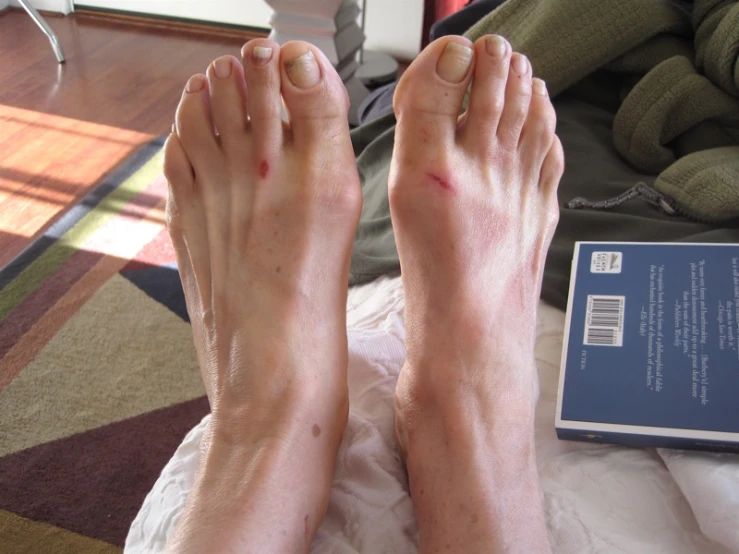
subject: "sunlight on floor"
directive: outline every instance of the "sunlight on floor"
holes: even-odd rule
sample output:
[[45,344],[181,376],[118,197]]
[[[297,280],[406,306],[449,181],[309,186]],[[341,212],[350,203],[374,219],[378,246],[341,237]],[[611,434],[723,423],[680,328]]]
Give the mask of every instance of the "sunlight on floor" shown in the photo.
[[[68,207],[78,201],[97,183],[121,162],[154,137],[144,133],[22,109],[0,104],[0,268],[27,244],[20,245],[39,233]],[[17,237],[9,245],[3,237]]]

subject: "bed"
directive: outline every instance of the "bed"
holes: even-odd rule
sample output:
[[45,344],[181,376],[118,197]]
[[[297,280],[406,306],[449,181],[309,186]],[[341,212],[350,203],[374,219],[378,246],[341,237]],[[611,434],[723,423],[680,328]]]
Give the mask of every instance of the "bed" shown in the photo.
[[[628,448],[558,440],[553,427],[565,313],[542,302],[538,312],[536,354],[540,384],[540,397],[536,418],[536,446],[550,539],[555,553],[630,553],[711,554],[739,553],[739,460],[735,455]],[[404,357],[403,291],[399,277],[387,277],[350,289],[347,305],[350,409],[349,422],[338,456],[328,512],[311,545],[312,553],[412,553],[418,550],[418,536],[404,467],[395,448],[392,431],[392,394]],[[199,446],[208,415],[188,434],[161,474],[131,526],[126,542],[126,554],[160,553],[182,514],[199,460]]]

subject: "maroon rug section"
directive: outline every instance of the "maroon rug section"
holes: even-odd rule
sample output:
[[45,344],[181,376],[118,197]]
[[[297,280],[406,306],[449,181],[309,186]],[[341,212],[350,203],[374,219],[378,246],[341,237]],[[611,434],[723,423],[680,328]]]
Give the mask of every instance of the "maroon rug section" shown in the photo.
[[122,547],[131,524],[150,489],[188,431],[196,425],[209,411],[207,397],[201,398],[171,406],[55,441],[37,446],[0,458],[0,508],[30,519],[47,523]]

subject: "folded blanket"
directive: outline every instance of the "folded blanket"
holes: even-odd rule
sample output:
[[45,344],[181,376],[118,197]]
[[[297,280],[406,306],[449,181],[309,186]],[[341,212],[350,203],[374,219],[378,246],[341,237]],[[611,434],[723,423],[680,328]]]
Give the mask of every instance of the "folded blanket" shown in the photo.
[[[541,304],[536,331],[536,356],[541,392],[535,420],[536,454],[544,498],[544,508],[553,552],[560,554],[739,554],[739,457],[733,455],[631,448],[558,440],[553,427],[565,313]],[[328,511],[310,547],[311,554],[415,554],[418,550],[418,534],[405,471],[396,451],[393,435],[393,390],[405,357],[403,312],[404,296],[399,278],[383,279],[351,290],[347,301],[349,421],[337,458]],[[126,541],[126,554],[150,554],[162,552],[182,513],[198,467],[201,441],[209,416],[189,433],[151,490],[132,525]]]
[[[674,1],[613,0],[552,2],[547,0],[508,0],[505,4],[482,19],[465,34],[473,40],[491,32],[507,36],[514,48],[528,55],[538,76],[546,81],[551,94],[555,95],[600,70],[619,75],[618,90],[624,97],[613,121],[613,138],[616,149],[634,168],[651,173],[663,172],[679,160],[679,167],[660,177],[655,184],[658,190],[673,197],[679,210],[698,219],[716,221],[739,217],[739,167],[730,160],[739,158],[739,0],[697,0],[693,3]],[[677,176],[693,176],[700,173],[700,184],[693,178],[677,181]],[[720,146],[733,148],[716,151]]]

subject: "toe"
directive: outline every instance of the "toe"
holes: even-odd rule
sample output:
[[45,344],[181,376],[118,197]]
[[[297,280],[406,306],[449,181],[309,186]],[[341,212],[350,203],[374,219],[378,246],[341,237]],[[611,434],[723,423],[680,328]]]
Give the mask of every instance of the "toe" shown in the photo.
[[541,168],[539,182],[540,188],[544,193],[553,195],[556,201],[556,192],[565,167],[564,154],[561,142],[555,134],[552,139],[551,145],[545,157]]
[[331,64],[321,51],[308,43],[296,41],[284,44],[280,49],[281,85],[281,93],[288,113],[293,134],[293,141],[298,147],[315,145],[326,139],[328,133],[342,132],[348,128],[347,117],[349,100],[347,93],[340,78]]
[[467,114],[461,134],[468,144],[488,150],[495,145],[493,139],[496,135],[497,129],[503,110],[505,102],[506,85],[508,77],[511,52],[510,44],[503,38],[497,35],[489,35],[479,39],[475,44],[475,66]]
[[525,55],[518,53],[512,53],[505,93],[505,103],[496,134],[500,145],[507,149],[512,150],[517,148],[521,132],[528,111],[531,95],[531,83],[532,73],[531,66]]
[[396,137],[402,143],[414,143],[421,137],[433,137],[434,141],[451,146],[455,137],[458,116],[460,112],[467,87],[471,78],[474,58],[474,52],[469,41],[463,37],[447,36],[437,40],[426,48],[413,62],[402,77],[395,92],[393,103],[398,123]]
[[227,155],[243,149],[246,126],[246,96],[243,72],[241,65],[235,57],[229,55],[220,57],[212,62],[207,71],[213,121]]
[[547,93],[545,83],[540,79],[534,78],[532,84],[532,95],[526,119],[521,134],[519,142],[519,150],[523,161],[529,165],[531,174],[538,175],[541,165],[551,146],[554,138],[556,123],[556,115]]
[[242,52],[243,65],[248,95],[248,112],[251,129],[256,137],[255,146],[263,147],[270,146],[276,151],[282,141],[282,125],[280,87],[280,72],[279,67],[280,47],[276,42],[265,39],[257,39],[249,42],[243,47]]
[[166,206],[166,218],[168,231],[176,253],[178,266],[185,293],[188,299],[195,299],[197,287],[210,287],[208,268],[209,260],[209,250],[207,234],[207,222],[196,190],[193,169],[186,152],[177,134],[171,133],[164,147],[164,173],[169,184]]
[[168,138],[164,147],[164,162],[163,166],[164,174],[170,186],[175,194],[180,195],[191,194],[194,186],[194,179],[193,168],[181,143],[176,133],[173,132]]
[[176,127],[178,138],[191,163],[196,175],[207,172],[216,164],[221,164],[221,152],[215,137],[212,117],[210,109],[210,101],[206,76],[199,74],[191,77],[187,84],[176,113]]

